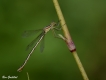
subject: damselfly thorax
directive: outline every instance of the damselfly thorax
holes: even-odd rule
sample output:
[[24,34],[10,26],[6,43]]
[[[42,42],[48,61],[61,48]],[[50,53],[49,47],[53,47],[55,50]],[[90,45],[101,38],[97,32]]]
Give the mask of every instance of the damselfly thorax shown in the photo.
[[55,27],[53,26],[56,26],[58,24],[56,22],[52,22],[51,24],[47,26],[43,29],[45,32],[46,33]]

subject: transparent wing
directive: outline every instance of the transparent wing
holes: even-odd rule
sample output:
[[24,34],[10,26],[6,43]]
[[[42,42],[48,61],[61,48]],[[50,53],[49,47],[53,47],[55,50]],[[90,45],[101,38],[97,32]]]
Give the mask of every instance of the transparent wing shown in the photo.
[[42,29],[37,29],[39,30],[33,30],[23,31],[25,32],[21,35],[24,37],[28,37],[40,31],[42,31]]
[[32,47],[34,46],[41,36],[45,35],[43,31],[39,36],[34,39],[27,47],[26,50],[28,50]]
[[40,47],[40,51],[43,52],[44,48],[44,42],[45,34],[44,37],[41,42]]

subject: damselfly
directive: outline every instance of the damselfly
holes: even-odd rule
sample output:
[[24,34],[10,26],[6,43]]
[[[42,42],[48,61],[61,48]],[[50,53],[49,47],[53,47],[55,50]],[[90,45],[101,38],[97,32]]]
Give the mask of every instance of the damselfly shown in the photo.
[[[55,30],[61,30],[59,28],[55,27],[59,25],[59,23],[53,22],[50,25],[43,28],[44,29],[32,30],[33,32],[36,32],[36,31],[42,31],[39,36],[36,38],[26,47],[28,48],[33,45],[36,42],[36,43],[28,55],[22,66],[17,70],[18,71],[20,72],[23,68],[27,62],[29,58],[35,49],[41,41],[42,39],[44,39],[45,34],[49,31],[52,30],[54,34],[55,37],[59,37],[56,34],[54,30],[54,28]],[[25,33],[24,32],[25,36],[27,36],[27,34],[29,34],[30,33],[30,31],[25,31]],[[41,51],[43,51],[43,49],[44,47],[41,48]],[[37,42],[36,41],[37,41]]]

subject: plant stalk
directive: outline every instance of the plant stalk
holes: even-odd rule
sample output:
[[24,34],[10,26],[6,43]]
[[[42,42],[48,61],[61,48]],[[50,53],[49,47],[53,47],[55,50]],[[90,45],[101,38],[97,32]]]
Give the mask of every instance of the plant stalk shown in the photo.
[[[69,32],[64,18],[62,12],[58,3],[58,0],[53,0],[54,5],[59,19],[60,21],[60,23],[62,27],[65,38],[65,39],[62,37],[63,39],[63,41],[64,39],[70,51],[70,53],[71,51],[73,55],[77,64],[82,76],[83,76],[83,79],[85,80],[89,80],[89,78],[88,78],[86,73],[80,60],[77,54],[75,44],[74,46],[74,42],[73,42]],[[60,36],[61,38],[61,35]]]

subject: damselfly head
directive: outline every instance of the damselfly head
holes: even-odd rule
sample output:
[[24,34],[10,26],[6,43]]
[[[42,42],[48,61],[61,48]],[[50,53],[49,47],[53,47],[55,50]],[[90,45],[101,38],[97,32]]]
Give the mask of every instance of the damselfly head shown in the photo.
[[52,22],[51,24],[52,26],[56,26],[58,24],[56,22]]

